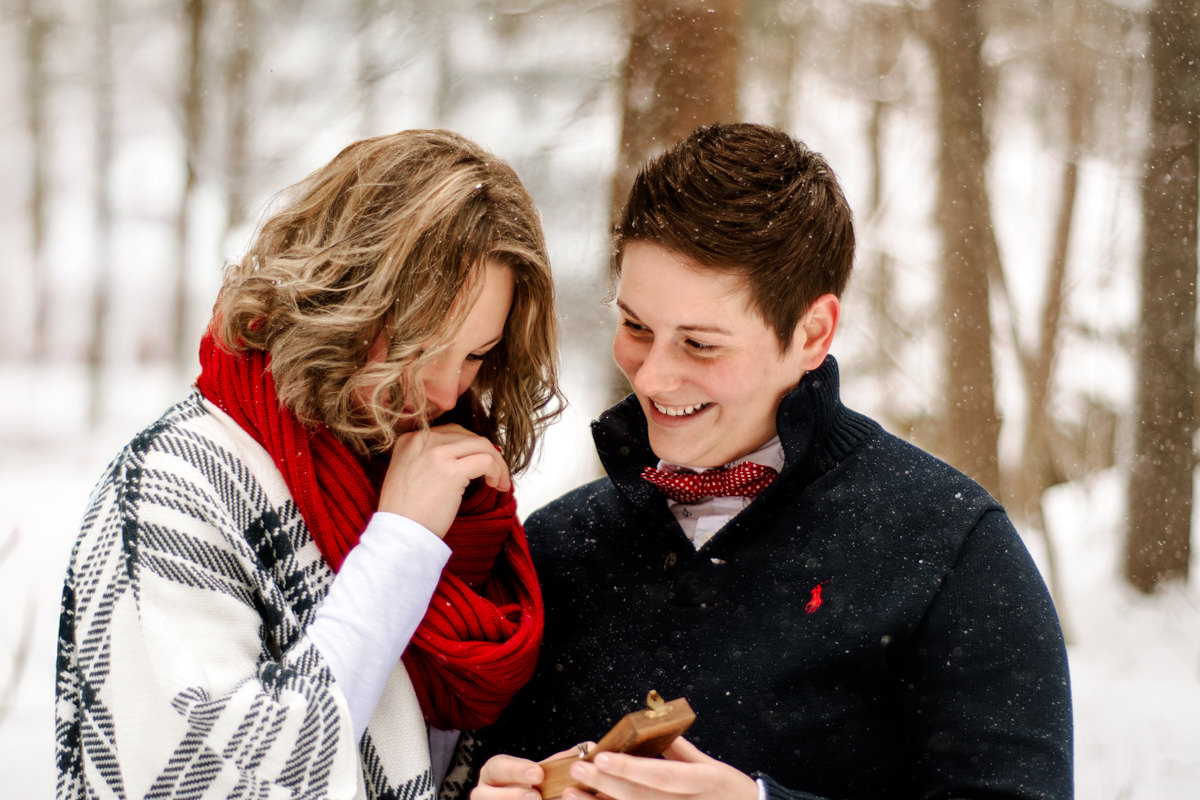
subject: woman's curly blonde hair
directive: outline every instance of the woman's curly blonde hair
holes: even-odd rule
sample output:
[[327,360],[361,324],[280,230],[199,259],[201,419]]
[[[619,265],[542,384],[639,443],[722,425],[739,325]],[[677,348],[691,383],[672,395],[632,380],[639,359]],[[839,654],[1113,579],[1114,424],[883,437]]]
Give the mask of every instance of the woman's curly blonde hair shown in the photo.
[[[305,422],[324,424],[360,453],[387,451],[393,444],[401,411],[426,408],[415,375],[453,340],[481,287],[482,266],[490,260],[510,267],[514,280],[514,297],[501,342],[486,355],[468,399],[514,473],[528,467],[541,429],[561,411],[562,399],[557,380],[554,290],[540,218],[530,196],[511,167],[461,135],[441,130],[412,130],[353,143],[323,167],[283,193],[283,207],[264,222],[240,263],[229,266],[214,311],[216,333],[227,348],[266,350],[280,402]],[[380,336],[388,336],[387,360],[368,364],[368,351]],[[360,398],[365,390],[372,399],[364,408]]]

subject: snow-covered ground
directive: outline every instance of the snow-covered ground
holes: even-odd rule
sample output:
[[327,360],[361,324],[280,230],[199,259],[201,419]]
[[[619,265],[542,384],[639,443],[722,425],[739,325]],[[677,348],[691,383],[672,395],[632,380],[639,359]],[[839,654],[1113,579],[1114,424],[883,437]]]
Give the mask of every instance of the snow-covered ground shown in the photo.
[[[1123,511],[1122,475],[1117,468],[1084,484],[1055,489],[1048,504],[1066,593],[1060,605],[1069,633],[1076,720],[1077,796],[1083,800],[1181,800],[1200,796],[1200,565],[1190,587],[1175,586],[1148,598],[1125,587],[1117,578]],[[0,697],[6,713],[0,721],[0,798],[51,798],[54,788],[52,704],[56,629],[61,577],[89,490],[105,464],[126,439],[182,392],[185,379],[165,374],[137,371],[112,376],[104,426],[87,434],[80,399],[86,390],[84,374],[72,369],[27,370],[9,367],[0,370],[0,608],[0,688],[12,686],[19,645],[27,641],[29,650],[11,696]],[[525,478],[519,500],[525,512],[586,477],[591,469],[585,422],[593,410],[581,403],[554,428],[538,468]],[[566,388],[579,397],[588,376],[568,373]],[[1033,538],[1029,548],[1041,559],[1042,543]]]

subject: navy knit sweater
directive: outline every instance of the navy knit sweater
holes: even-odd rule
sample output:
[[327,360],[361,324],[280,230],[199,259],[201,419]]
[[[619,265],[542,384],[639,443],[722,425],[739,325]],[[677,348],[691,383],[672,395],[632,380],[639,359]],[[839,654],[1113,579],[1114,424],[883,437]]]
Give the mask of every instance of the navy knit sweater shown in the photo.
[[592,431],[608,476],[578,489],[531,515],[526,526],[544,588],[547,615],[545,643],[536,676],[484,738],[482,755],[505,751],[539,760],[584,739],[597,739],[623,714],[642,706],[648,689],[688,699],[698,718],[686,736],[708,754],[766,780],[771,798],[1068,798],[1072,796],[1072,722],[1066,658],[1060,626],[1043,581],[1003,509],[982,488],[944,463],[890,435],[839,401],[837,365],[831,357],[784,398],[776,421],[786,460],[778,480],[697,551],[682,533],[660,493],[638,477],[643,466],[655,464],[639,405],[631,396],[601,416]]

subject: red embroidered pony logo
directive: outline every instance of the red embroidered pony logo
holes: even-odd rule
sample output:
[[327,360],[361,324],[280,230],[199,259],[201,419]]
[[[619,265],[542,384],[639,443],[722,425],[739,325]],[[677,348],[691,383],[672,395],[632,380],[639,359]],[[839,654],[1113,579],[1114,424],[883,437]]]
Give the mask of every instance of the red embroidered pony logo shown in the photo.
[[823,596],[823,586],[829,582],[828,579],[813,587],[810,591],[810,598],[808,602],[805,606],[805,612],[810,615],[816,612],[822,606],[824,601]]

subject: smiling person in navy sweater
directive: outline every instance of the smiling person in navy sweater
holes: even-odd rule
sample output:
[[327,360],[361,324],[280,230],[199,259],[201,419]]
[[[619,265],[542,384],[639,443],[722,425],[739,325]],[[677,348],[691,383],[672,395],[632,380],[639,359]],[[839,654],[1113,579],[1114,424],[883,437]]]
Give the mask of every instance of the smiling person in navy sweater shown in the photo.
[[[607,475],[539,509],[526,523],[545,598],[547,632],[536,675],[482,742],[480,781],[473,800],[535,798],[543,770],[535,762],[583,737],[597,738],[653,688],[665,697],[687,697],[698,721],[658,759],[608,754],[574,764],[571,775],[591,791],[567,789],[566,800],[602,795],[621,800],[669,798],[1071,798],[1073,721],[1062,630],[1044,582],[1001,505],[972,480],[843,405],[831,347],[855,250],[851,212],[826,160],[779,130],[741,123],[702,128],[641,170],[617,226],[613,267],[619,316],[613,354],[634,392],[593,422],[594,441]],[[714,469],[753,462],[728,474]]]

